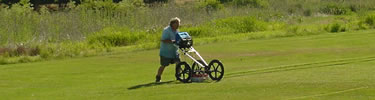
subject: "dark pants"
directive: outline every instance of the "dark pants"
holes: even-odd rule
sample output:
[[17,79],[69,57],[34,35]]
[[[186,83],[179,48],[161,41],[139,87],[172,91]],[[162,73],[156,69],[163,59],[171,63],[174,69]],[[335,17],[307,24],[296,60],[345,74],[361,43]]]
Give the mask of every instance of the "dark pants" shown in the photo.
[[168,58],[161,56],[160,57],[160,62],[161,66],[169,66],[167,65],[172,64],[180,62],[180,58]]

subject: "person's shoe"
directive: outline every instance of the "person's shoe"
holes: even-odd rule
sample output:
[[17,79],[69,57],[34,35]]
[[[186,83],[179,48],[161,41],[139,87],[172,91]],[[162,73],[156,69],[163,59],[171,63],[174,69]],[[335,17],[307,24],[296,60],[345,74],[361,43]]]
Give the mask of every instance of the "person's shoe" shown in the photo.
[[155,80],[156,83],[161,82],[161,76],[156,76],[156,82]]

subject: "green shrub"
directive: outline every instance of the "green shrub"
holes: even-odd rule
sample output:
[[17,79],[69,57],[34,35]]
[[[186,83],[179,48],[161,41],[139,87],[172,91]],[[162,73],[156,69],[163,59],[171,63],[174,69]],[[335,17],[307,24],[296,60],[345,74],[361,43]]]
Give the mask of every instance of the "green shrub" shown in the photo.
[[188,34],[194,37],[200,37],[204,35],[204,34],[208,32],[204,32],[207,30],[205,30],[200,27],[185,27],[187,28],[183,27],[185,28],[179,29],[182,31],[190,33]]
[[313,12],[311,9],[306,9],[308,10],[304,10],[303,15],[306,16],[312,16]]
[[72,6],[75,8],[84,9],[82,10],[87,10],[89,9],[99,11],[103,11],[103,10],[111,12],[115,11],[120,12],[125,12],[127,13],[132,11],[138,8],[138,9],[144,7],[145,5],[143,1],[144,0],[122,0],[121,2],[117,3],[113,3],[112,0],[88,0],[84,1],[79,5],[76,7]]
[[268,8],[269,5],[268,0],[233,0],[232,3],[233,4],[237,6],[247,6],[259,8]]
[[33,9],[31,6],[32,4],[29,3],[30,0],[21,0],[17,3],[12,5],[11,8],[12,10],[19,14],[24,14],[31,13]]
[[363,21],[362,21],[358,23],[358,28],[364,30],[369,29],[371,27]]
[[8,64],[7,63],[7,58],[5,58],[1,56],[0,57],[0,65]]
[[206,11],[215,10],[219,10],[223,8],[224,8],[223,4],[219,3],[221,2],[217,0],[202,0],[197,3],[199,3],[198,6],[199,9],[203,9],[201,8],[208,10]]
[[220,35],[224,35],[235,34],[237,31],[234,29],[230,27],[220,27],[218,26],[214,23],[208,23],[203,25],[192,27],[185,27],[180,29],[180,31],[188,32],[191,36],[196,37],[214,37]]
[[30,57],[26,56],[21,56],[18,61],[18,62],[23,63],[32,62],[32,59]]
[[166,3],[171,0],[144,0],[143,2],[148,4],[159,3]]
[[365,20],[365,23],[369,25],[374,27],[375,25],[375,14],[371,14],[367,15],[367,16]]
[[82,2],[79,6],[79,8],[88,9],[101,10],[105,9],[107,10],[114,9],[118,6],[111,2],[113,1],[110,0],[96,0],[98,1],[94,0],[86,0]]
[[282,30],[286,28],[286,26],[287,28],[286,23],[282,22],[270,22],[268,23],[269,27],[269,28],[266,29],[277,31],[278,30]]
[[359,12],[357,11],[361,10],[361,7],[358,5],[351,4],[349,8],[350,8],[350,10],[354,12]]
[[[215,37],[219,35],[226,35],[240,33],[254,32],[267,30],[268,25],[267,24],[266,22],[262,21],[259,20],[253,17],[247,16],[243,16],[245,17],[233,17],[221,19],[217,19],[212,21],[212,22],[197,26],[191,27],[184,27],[179,30],[188,32],[191,36],[198,37]],[[275,29],[283,27],[283,26],[284,25],[275,23],[276,24],[270,27],[273,29]]]
[[339,23],[333,23],[335,24],[331,24],[326,27],[325,30],[329,32],[335,33],[339,32],[343,32],[348,31],[348,29],[345,25],[344,23],[344,25]]
[[68,41],[64,42],[57,44],[58,46],[57,50],[55,54],[55,56],[62,58],[67,57],[73,57],[82,55],[83,52],[88,51],[88,45],[83,42],[77,42]]
[[321,34],[322,32],[322,28],[318,25],[295,25],[291,26],[288,26],[286,29],[286,36],[302,36],[306,35]]
[[55,45],[51,44],[41,44],[40,49],[40,54],[41,58],[47,59],[52,57],[56,55],[53,55],[56,53],[58,49],[56,48],[59,48]]
[[235,34],[236,33],[250,32],[263,31],[267,29],[267,27],[266,23],[257,19],[253,17],[245,16],[247,17],[233,17],[222,19],[215,20],[214,22],[218,29],[219,28],[231,28],[235,30]]
[[221,4],[222,3],[227,3],[232,1],[234,0],[219,0]]
[[39,57],[41,56],[20,56],[18,57],[14,57],[6,58],[0,57],[0,65],[11,64],[20,63],[24,63],[33,62],[39,61],[43,60]]
[[330,32],[340,32],[341,30],[341,25],[337,23],[336,23],[330,26]]
[[351,13],[351,9],[347,7],[337,4],[330,4],[326,6],[320,9],[322,10],[319,10],[323,13],[327,14],[338,15],[342,15]]
[[130,30],[125,28],[121,29],[115,28],[106,28],[101,31],[97,32],[94,34],[88,37],[87,40],[89,44],[100,44],[102,45],[111,47],[112,46],[121,46],[132,45],[142,40],[143,39],[147,39],[146,33],[138,31],[130,31]]
[[[118,4],[117,9],[120,10],[124,10],[131,11],[138,8],[138,9],[144,7],[145,7],[145,2],[144,4],[143,0],[123,0],[119,3]],[[160,0],[163,1],[169,1],[167,0]]]

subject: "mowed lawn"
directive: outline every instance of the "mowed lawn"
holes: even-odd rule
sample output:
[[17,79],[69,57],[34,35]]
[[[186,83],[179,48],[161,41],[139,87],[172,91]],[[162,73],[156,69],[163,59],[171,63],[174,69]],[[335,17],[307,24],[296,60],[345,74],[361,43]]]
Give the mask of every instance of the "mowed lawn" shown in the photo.
[[[225,69],[225,75],[221,82],[188,83],[188,84],[177,82],[174,77],[174,65],[167,68],[164,73],[162,79],[163,82],[158,84],[153,83],[155,79],[155,75],[159,65],[158,49],[152,50],[132,52],[102,56],[47,61],[21,64],[0,65],[0,100],[11,100],[15,99],[30,100],[35,100],[76,99],[83,100],[90,99],[151,100],[196,100],[200,99],[209,100],[250,100],[259,99],[263,100],[294,99],[316,99],[339,100],[352,99],[352,100],[375,99],[375,30],[341,33],[334,33],[318,35],[251,40],[232,42],[220,42],[197,46],[195,47],[206,60],[218,59],[223,62]],[[190,60],[185,57],[184,60]]]

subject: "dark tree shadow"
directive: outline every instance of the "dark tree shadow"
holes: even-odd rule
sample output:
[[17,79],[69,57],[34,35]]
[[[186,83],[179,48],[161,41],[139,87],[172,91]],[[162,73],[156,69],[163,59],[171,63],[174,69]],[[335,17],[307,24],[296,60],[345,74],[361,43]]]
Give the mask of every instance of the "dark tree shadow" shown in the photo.
[[160,82],[158,83],[154,82],[143,84],[136,85],[128,88],[128,90],[132,90],[142,88],[156,86],[168,84],[175,83],[177,84],[179,82],[173,81],[168,81],[164,82]]

